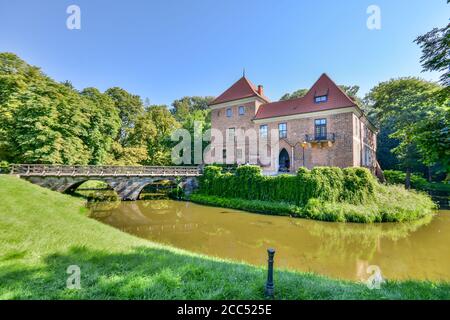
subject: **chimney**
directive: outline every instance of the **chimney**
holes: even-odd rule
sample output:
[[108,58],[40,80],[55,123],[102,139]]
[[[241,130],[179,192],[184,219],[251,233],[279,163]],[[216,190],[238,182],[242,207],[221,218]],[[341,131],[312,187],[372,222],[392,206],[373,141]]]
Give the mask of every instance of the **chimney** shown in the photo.
[[259,95],[263,95],[263,85],[258,85],[258,93]]

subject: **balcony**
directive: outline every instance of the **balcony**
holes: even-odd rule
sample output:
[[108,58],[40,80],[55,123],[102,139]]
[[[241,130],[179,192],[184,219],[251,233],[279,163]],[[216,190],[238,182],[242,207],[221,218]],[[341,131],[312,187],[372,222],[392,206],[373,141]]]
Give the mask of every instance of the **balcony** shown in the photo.
[[305,143],[309,144],[310,145],[316,144],[321,146],[321,147],[325,145],[331,146],[335,141],[335,133],[328,133],[326,134],[321,135],[313,134],[306,134],[305,137]]

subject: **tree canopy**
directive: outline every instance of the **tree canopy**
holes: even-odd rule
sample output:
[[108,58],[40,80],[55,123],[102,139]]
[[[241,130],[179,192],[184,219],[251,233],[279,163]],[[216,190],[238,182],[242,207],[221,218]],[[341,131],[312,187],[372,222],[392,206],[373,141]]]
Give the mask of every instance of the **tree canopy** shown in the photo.
[[[92,87],[77,91],[68,80],[60,83],[47,76],[38,68],[30,65],[12,53],[0,53],[0,161],[23,163],[82,164],[149,165],[171,165],[171,149],[175,143],[170,138],[176,128],[184,128],[193,135],[203,135],[210,127],[210,110],[208,106],[213,98],[200,96],[186,97],[173,101],[170,107],[163,105],[151,105],[147,97],[145,105],[139,96],[118,87],[114,87],[102,92]],[[359,86],[339,86],[354,100],[367,111],[372,121],[380,127],[377,155],[383,169],[403,168],[407,171],[417,171],[419,167],[437,166],[449,174],[450,143],[449,139],[450,105],[449,88],[417,78],[407,77],[382,82],[373,88],[362,101],[358,96]],[[308,89],[301,89],[289,94],[285,94],[281,100],[291,99],[303,96]],[[208,141],[202,141],[202,149],[206,147]],[[195,150],[192,138],[191,152]],[[191,154],[192,164],[195,157]]]
[[79,164],[158,165],[167,165],[171,163],[170,152],[171,145],[170,136],[172,131],[180,127],[191,128],[194,121],[209,121],[209,111],[207,107],[211,97],[187,97],[174,101],[172,109],[165,105],[144,105],[140,97],[118,87],[110,88],[103,93],[92,87],[77,91],[69,81],[59,83],[46,76],[39,68],[29,65],[12,53],[0,53],[0,141],[0,161],[23,163]]
[[434,71],[443,72],[440,78],[440,80],[443,85],[450,86],[450,23],[441,28],[435,28],[423,35],[416,37],[415,42],[422,48],[422,55],[420,60],[424,71]]
[[[448,129],[449,100],[446,89],[435,83],[412,77],[393,79],[380,83],[371,90],[366,97],[366,101],[369,107],[369,115],[374,122],[379,125],[385,139],[378,139],[378,158],[382,163],[386,149],[384,144],[388,144],[399,165],[409,173],[419,162],[426,165],[432,165],[438,162],[444,165],[444,169],[448,174],[449,170],[448,163],[450,146],[448,137],[445,133]],[[430,141],[426,139],[434,136]]]

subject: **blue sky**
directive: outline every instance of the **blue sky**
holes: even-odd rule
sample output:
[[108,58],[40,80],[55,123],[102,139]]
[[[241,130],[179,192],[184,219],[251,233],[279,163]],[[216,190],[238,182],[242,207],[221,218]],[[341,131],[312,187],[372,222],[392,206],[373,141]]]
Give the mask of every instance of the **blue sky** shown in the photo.
[[[103,91],[112,86],[119,86],[150,100],[153,104],[169,104],[175,99],[189,95],[218,95],[241,76],[244,66],[248,78],[256,84],[263,84],[268,97],[276,101],[283,93],[310,86],[324,72],[328,73],[338,84],[359,84],[362,95],[379,82],[400,76],[420,76],[428,80],[438,80],[438,73],[422,73],[419,61],[421,50],[413,41],[416,36],[447,23],[450,16],[450,7],[445,0],[388,0],[316,1],[184,0],[147,1],[99,0],[42,0],[38,1],[0,0],[0,51],[14,52],[29,63],[39,66],[46,74],[59,81],[70,80],[78,90],[92,85]],[[381,8],[381,30],[370,30],[366,27],[367,7],[373,3]],[[81,30],[66,29],[67,6],[77,4],[81,10]]]

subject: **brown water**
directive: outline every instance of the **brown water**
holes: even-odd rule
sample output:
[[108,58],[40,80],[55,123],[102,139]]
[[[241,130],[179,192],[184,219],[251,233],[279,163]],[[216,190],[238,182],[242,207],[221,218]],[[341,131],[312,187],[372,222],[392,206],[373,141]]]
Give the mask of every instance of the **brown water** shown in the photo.
[[168,200],[152,200],[146,201],[108,203],[97,204],[92,209],[92,217],[126,232],[146,239],[203,254],[261,265],[265,265],[267,258],[266,248],[272,247],[276,249],[275,267],[314,272],[338,278],[357,280],[368,279],[367,266],[372,265],[379,266],[384,277],[390,279],[422,279],[450,281],[450,211],[446,210],[439,211],[434,217],[410,223],[358,224],[323,222],[294,218],[254,214],[230,209],[203,206],[191,203]]

